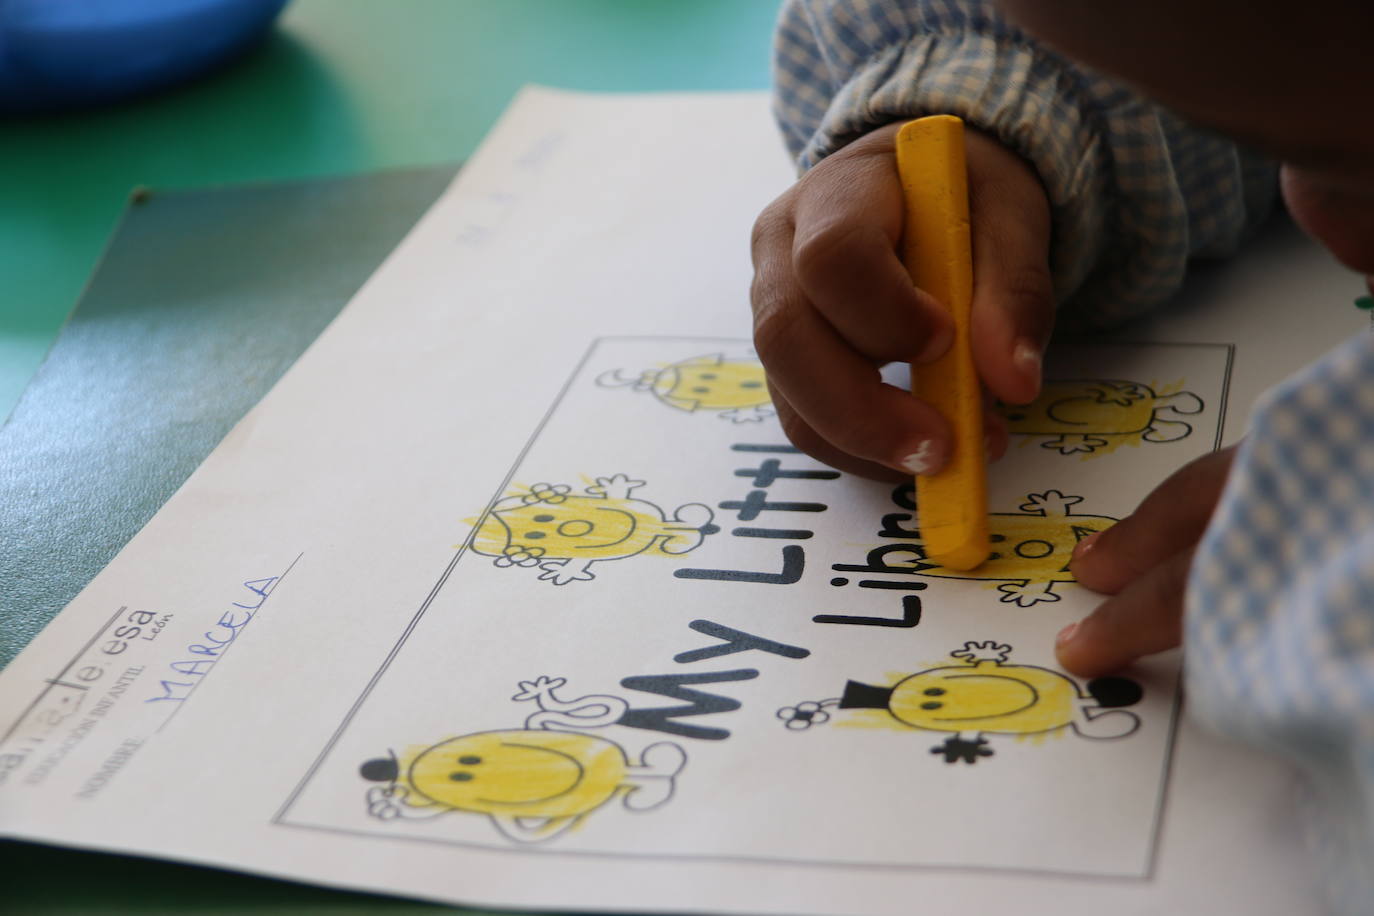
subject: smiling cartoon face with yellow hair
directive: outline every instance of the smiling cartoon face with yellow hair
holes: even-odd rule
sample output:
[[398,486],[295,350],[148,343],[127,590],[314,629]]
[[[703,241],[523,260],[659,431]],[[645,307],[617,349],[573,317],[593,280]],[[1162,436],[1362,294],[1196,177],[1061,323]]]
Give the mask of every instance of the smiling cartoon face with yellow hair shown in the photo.
[[665,741],[646,748],[639,764],[632,764],[619,744],[604,738],[586,734],[527,728],[472,733],[447,739],[432,745],[411,747],[401,755],[369,760],[359,770],[365,779],[382,784],[368,791],[369,812],[379,819],[426,818],[452,811],[486,815],[505,837],[520,842],[540,842],[564,832],[619,794],[630,810],[647,810],[667,802],[686,757],[680,746]]
[[636,373],[617,370],[601,374],[596,381],[602,387],[628,387],[635,391],[651,392],[658,401],[674,409],[690,413],[708,412],[737,423],[758,422],[774,415],[764,369],[757,357],[728,357],[722,353],[689,358]]
[[568,484],[537,483],[514,491],[496,502],[478,524],[471,543],[474,552],[493,557],[496,567],[539,567],[539,578],[560,585],[596,577],[589,568],[594,562],[622,559],[639,555],[676,556],[693,550],[719,528],[711,523],[713,512],[703,504],[680,505],[670,516],[653,503],[630,496],[645,483],[619,474],[598,479],[582,493],[574,493]]

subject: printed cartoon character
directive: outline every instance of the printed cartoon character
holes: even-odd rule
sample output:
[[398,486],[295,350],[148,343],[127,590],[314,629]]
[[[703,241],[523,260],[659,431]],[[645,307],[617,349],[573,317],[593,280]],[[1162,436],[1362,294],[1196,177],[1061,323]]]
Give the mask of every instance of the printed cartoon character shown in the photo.
[[883,710],[888,722],[919,729],[952,733],[943,743],[931,749],[931,753],[942,755],[946,763],[961,761],[971,764],[993,755],[985,734],[1038,735],[1068,729],[1084,738],[1122,738],[1135,732],[1140,725],[1137,715],[1120,708],[1138,703],[1143,691],[1136,682],[1116,676],[1090,680],[1084,693],[1071,678],[1049,668],[1007,663],[1012,647],[991,642],[969,642],[950,655],[957,662],[919,672],[884,688],[849,680],[842,697],[779,709],[778,714],[792,730],[828,721],[831,708]]
[[382,820],[428,818],[456,810],[483,815],[509,840],[525,843],[546,841],[576,826],[591,813],[618,796],[626,810],[640,812],[655,809],[673,797],[676,778],[686,764],[686,752],[674,742],[660,742],[646,747],[635,764],[619,744],[598,736],[555,730],[558,725],[587,728],[614,723],[628,706],[619,697],[595,695],[564,703],[552,694],[565,680],[542,677],[522,684],[515,701],[535,699],[541,709],[527,718],[524,728],[470,733],[365,762],[359,769],[363,779],[383,783],[365,793],[369,814]]
[[1065,495],[1056,489],[1040,493],[1029,493],[1020,513],[990,513],[989,526],[993,553],[981,566],[969,571],[947,569],[924,559],[919,545],[913,548],[888,544],[878,550],[897,551],[905,549],[921,555],[913,567],[921,576],[1000,581],[1001,601],[1028,607],[1043,601],[1058,601],[1061,597],[1053,591],[1055,583],[1075,581],[1069,567],[1072,551],[1080,540],[1113,524],[1117,519],[1104,516],[1072,514],[1069,508],[1082,501],[1082,497]]
[[1109,445],[1173,442],[1184,438],[1193,430],[1187,422],[1162,416],[1167,412],[1185,415],[1199,414],[1205,405],[1197,395],[1184,391],[1158,395],[1152,387],[1133,381],[1090,379],[1086,380],[1046,380],[1037,399],[1028,406],[1000,406],[999,410],[1007,420],[1011,434],[1046,437],[1041,446],[1064,454],[1085,453],[1085,457],[1098,450],[1112,451]]
[[573,494],[570,485],[541,483],[511,492],[493,505],[476,530],[471,547],[477,553],[495,558],[495,566],[540,567],[539,577],[559,585],[595,578],[589,567],[596,561],[613,560],[639,555],[678,556],[699,547],[706,535],[720,531],[711,521],[714,513],[701,503],[679,506],[670,519],[658,505],[629,496],[645,483],[619,474],[598,479],[581,494]]
[[773,415],[763,367],[756,358],[727,358],[723,353],[692,358],[637,374],[626,374],[620,369],[598,376],[597,383],[604,387],[630,387],[636,391],[650,391],[663,403],[685,412],[716,411],[720,417],[737,423],[758,422]]

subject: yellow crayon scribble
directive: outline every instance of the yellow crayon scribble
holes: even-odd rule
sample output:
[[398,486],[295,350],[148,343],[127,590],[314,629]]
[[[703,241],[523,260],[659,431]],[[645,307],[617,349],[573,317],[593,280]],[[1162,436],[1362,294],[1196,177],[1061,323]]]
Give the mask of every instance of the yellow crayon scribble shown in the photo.
[[433,746],[411,748],[400,762],[406,783],[426,804],[485,814],[507,814],[523,817],[560,818],[581,816],[597,808],[626,786],[627,761],[619,745],[595,736],[543,730],[486,731],[454,738]]
[[1070,565],[1072,553],[1079,541],[1114,524],[1116,520],[1110,517],[1072,513],[1069,508],[1081,501],[1081,497],[1067,496],[1056,490],[1029,494],[1022,513],[993,513],[988,518],[993,551],[988,560],[975,569],[966,571],[955,570],[928,563],[920,575],[971,580],[986,580],[1005,595],[1001,600],[1027,606],[1038,601],[1053,601],[1059,598],[1052,590],[1055,583],[1075,581]]
[[754,422],[773,414],[763,366],[755,357],[733,358],[720,354],[694,357],[648,369],[636,374],[617,370],[602,374],[597,383],[606,387],[629,387],[637,391],[648,391],[663,404],[686,412],[711,411],[736,422]]
[[1074,683],[1062,675],[1048,669],[982,660],[970,665],[952,665],[925,671],[907,678],[894,688],[890,704],[892,715],[908,725],[935,731],[1027,734],[1061,728],[1073,721],[1078,692]]
[[710,508],[700,504],[680,505],[670,517],[657,505],[630,495],[645,483],[619,473],[610,477],[599,477],[578,493],[566,484],[539,483],[510,489],[484,516],[466,520],[477,527],[471,539],[474,552],[496,558],[496,566],[541,567],[542,577],[560,584],[594,578],[588,567],[594,562],[641,555],[667,557],[682,555],[698,547],[706,535],[715,531]]
[[1078,454],[1085,459],[1110,454],[1123,446],[1137,446],[1145,442],[1170,442],[1186,437],[1191,431],[1191,425],[1161,414],[1196,414],[1204,408],[1197,395],[1182,390],[1185,380],[1180,379],[1163,388],[1124,380],[1098,379],[1047,380],[1035,401],[1028,405],[1002,405],[998,409],[1007,420],[1011,434],[1038,438],[1041,446],[1066,455]]

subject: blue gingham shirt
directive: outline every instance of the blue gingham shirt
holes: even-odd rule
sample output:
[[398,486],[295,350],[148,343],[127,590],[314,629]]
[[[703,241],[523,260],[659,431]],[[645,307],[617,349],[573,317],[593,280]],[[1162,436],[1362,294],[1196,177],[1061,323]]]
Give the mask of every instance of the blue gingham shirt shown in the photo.
[[1099,325],[1115,324],[1167,299],[1180,288],[1188,258],[1229,255],[1270,209],[1276,190],[1274,167],[1229,141],[1195,129],[1119,84],[1041,47],[1001,18],[991,3],[966,0],[792,0],[784,5],[774,43],[775,112],[788,145],[803,171],[859,135],[885,124],[927,114],[954,114],[998,139],[1037,168],[1055,215],[1052,263],[1058,295],[1072,307],[1073,317]]
[[[1041,46],[1004,20],[987,0],[788,0],[774,41],[775,114],[802,171],[851,140],[881,125],[926,114],[953,113],[1016,151],[1038,170],[1055,216],[1052,261],[1058,297],[1072,319],[1100,326],[1114,324],[1164,302],[1180,288],[1189,259],[1231,254],[1268,212],[1276,196],[1275,168],[1224,139],[1192,127],[1126,88]],[[1238,455],[1220,507],[1196,554],[1186,606],[1186,668],[1191,710],[1219,731],[1286,755],[1314,776],[1313,839],[1320,848],[1333,905],[1343,913],[1374,913],[1374,561],[1374,336],[1366,335],[1336,351],[1271,393]]]

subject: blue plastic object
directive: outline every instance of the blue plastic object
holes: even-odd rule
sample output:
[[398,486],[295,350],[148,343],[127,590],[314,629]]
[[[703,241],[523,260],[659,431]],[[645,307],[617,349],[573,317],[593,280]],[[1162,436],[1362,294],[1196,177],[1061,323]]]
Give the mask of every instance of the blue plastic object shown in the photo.
[[85,106],[115,101],[195,77],[228,61],[261,38],[288,0],[0,0],[0,113],[30,112]]

